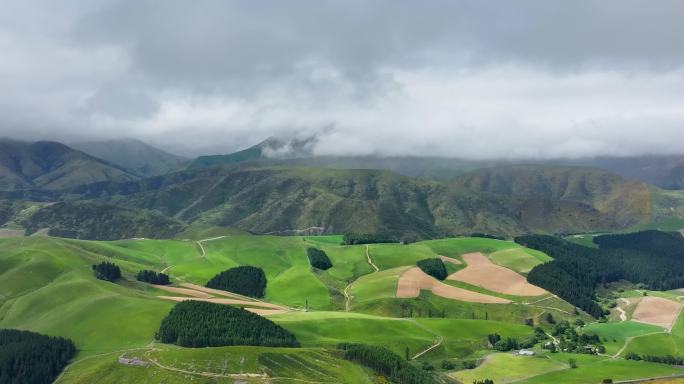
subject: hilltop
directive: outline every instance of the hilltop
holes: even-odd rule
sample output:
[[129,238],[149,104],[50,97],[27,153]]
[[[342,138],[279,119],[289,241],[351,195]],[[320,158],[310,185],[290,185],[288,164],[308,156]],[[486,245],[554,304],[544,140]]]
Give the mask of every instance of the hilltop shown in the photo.
[[95,141],[72,143],[69,146],[122,168],[132,173],[142,177],[161,175],[180,168],[188,159],[178,155],[174,155],[135,139],[119,139],[115,140]]
[[61,189],[102,181],[124,181],[135,180],[137,176],[119,167],[60,143],[48,141],[41,141],[29,143],[5,139],[1,139],[0,144],[0,190],[39,189]]

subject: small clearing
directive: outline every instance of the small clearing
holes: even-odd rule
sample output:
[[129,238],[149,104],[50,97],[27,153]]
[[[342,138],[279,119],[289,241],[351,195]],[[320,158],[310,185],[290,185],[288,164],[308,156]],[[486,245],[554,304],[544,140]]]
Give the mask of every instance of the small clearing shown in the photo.
[[632,316],[632,320],[664,327],[669,331],[671,331],[672,327],[680,313],[682,308],[682,304],[663,298],[651,296],[646,296],[640,300]]
[[506,304],[512,301],[505,299],[463,289],[445,284],[430,276],[417,267],[413,267],[401,275],[398,282],[396,296],[400,298],[411,298],[418,297],[421,290],[429,290],[435,295],[451,299],[469,302],[499,304]]
[[507,268],[492,263],[491,260],[481,253],[472,253],[464,254],[463,258],[467,264],[465,268],[447,277],[447,279],[463,282],[484,288],[491,291],[517,296],[540,296],[548,293],[546,290],[528,283],[526,279],[521,275]]

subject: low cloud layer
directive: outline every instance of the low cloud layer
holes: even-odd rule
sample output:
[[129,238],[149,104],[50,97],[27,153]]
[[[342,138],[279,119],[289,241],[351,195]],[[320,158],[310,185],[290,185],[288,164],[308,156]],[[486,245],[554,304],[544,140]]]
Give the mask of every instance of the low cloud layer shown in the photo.
[[679,48],[684,26],[679,19],[684,7],[681,1],[515,1],[319,1],[108,1],[32,2],[9,0],[0,5],[0,135],[29,140],[52,139],[69,141],[134,137],[181,154],[220,153],[243,148],[271,136],[320,138],[310,150],[317,154],[352,155],[438,155],[474,158],[527,158],[684,153],[684,51]]

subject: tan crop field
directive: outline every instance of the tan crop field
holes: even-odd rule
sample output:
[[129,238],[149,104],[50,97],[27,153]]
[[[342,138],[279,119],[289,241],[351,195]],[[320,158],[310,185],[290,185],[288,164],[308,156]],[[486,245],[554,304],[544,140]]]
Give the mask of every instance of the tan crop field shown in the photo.
[[499,293],[517,296],[540,296],[548,293],[546,290],[528,283],[525,277],[507,268],[492,263],[491,260],[481,253],[472,253],[464,254],[463,258],[467,264],[466,268],[454,273],[446,279],[459,281],[481,287]]
[[415,267],[403,273],[399,279],[396,296],[400,298],[411,298],[418,297],[421,290],[429,290],[435,295],[450,299],[477,303],[506,304],[512,301],[496,297],[444,284],[433,277],[428,275],[419,268]]
[[649,296],[642,298],[638,304],[632,316],[632,320],[655,325],[664,327],[671,330],[674,323],[679,315],[682,308],[682,304],[664,298]]

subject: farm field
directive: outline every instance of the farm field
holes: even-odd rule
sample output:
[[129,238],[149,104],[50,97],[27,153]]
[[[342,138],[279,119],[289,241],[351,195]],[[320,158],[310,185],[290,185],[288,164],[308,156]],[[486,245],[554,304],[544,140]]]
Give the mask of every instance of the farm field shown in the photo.
[[[585,332],[596,334],[602,339],[606,348],[606,353],[610,355],[615,354],[621,350],[628,338],[636,338],[645,335],[664,332],[663,328],[658,326],[630,321],[623,322],[603,323],[597,323],[589,324],[584,328]],[[639,339],[634,339],[634,342]]]
[[493,263],[485,256],[481,253],[468,253],[461,256],[467,264],[466,268],[462,269],[448,277],[447,279],[459,281],[478,286],[500,293],[519,296],[540,296],[548,293],[547,291],[533,285],[529,284],[523,276],[507,268],[502,267]]
[[[444,262],[450,271],[458,273],[481,261],[523,282],[525,269],[549,258],[510,242],[478,238],[460,238],[425,241],[409,245],[379,244],[364,245],[342,246],[340,236],[277,237],[205,230],[195,233],[217,236],[161,240],[134,239],[108,242],[74,240],[46,237],[0,239],[0,290],[0,327],[16,327],[73,339],[78,347],[78,356],[58,382],[63,383],[90,383],[97,377],[100,383],[133,382],[157,383],[263,381],[261,376],[239,376],[243,373],[267,374],[271,382],[294,383],[304,380],[345,382],[331,379],[344,373],[350,383],[372,382],[372,376],[367,369],[338,358],[332,351],[338,343],[347,342],[384,346],[400,356],[416,357],[415,366],[425,362],[438,367],[444,358],[458,361],[486,357],[484,364],[476,369],[449,373],[466,381],[481,374],[499,378],[499,383],[512,380],[538,382],[537,377],[559,377],[560,383],[588,375],[579,368],[566,373],[566,363],[554,357],[526,359],[510,354],[490,354],[486,336],[493,334],[523,339],[532,336],[533,328],[522,324],[526,318],[541,324],[546,312],[558,320],[575,318],[572,305],[552,296],[529,297],[509,295],[459,281],[440,282],[415,267],[416,261],[429,257],[451,257],[457,262]],[[303,347],[295,350],[259,347],[230,347],[190,349],[154,343],[154,335],[160,322],[177,300],[197,299],[238,306],[266,316],[294,334]],[[649,334],[660,327],[630,321],[620,323],[590,324],[585,328],[606,339],[607,354],[616,353],[628,338],[632,338],[626,350],[648,351],[655,340],[675,355],[684,341],[679,335],[680,321],[674,326],[672,334]],[[218,272],[241,264],[262,267],[268,280],[265,298],[258,300],[203,287],[207,280]],[[89,266],[103,260],[113,261],[122,268],[123,279],[115,283],[95,279]],[[173,281],[171,286],[156,286],[135,281],[135,275],[141,268],[167,272]],[[624,377],[638,377],[640,367],[651,372],[651,363],[615,361],[602,363],[608,372],[625,370]],[[305,252],[309,246],[325,251],[334,266],[326,271],[312,270]],[[400,294],[403,278],[412,271],[421,275],[408,298]],[[115,361],[120,356],[137,357],[151,365],[146,367],[126,366]],[[653,372],[671,372],[668,366],[654,365]],[[467,253],[484,252],[482,258],[473,261]],[[676,298],[678,292],[663,292],[663,297]],[[464,292],[467,296],[452,295],[448,292]],[[599,364],[600,360],[587,360],[588,364]]]
[[660,297],[647,296],[642,298],[639,302],[632,316],[633,320],[649,324],[660,326],[670,330],[680,313],[682,308],[682,304],[671,300]]
[[505,384],[519,381],[528,378],[559,370],[567,369],[568,365],[548,358],[544,356],[518,356],[511,353],[495,353],[487,357],[482,365],[472,370],[465,370],[453,373],[450,376],[464,383],[472,383],[479,379],[489,378],[495,382]]

